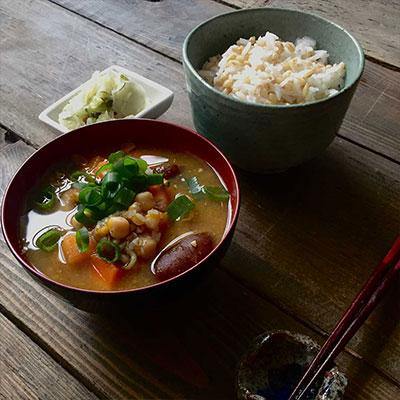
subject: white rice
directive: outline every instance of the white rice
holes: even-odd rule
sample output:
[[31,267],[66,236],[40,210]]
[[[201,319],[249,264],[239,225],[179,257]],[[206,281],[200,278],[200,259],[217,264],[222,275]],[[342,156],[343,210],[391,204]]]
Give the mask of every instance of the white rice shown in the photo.
[[333,65],[328,64],[329,53],[325,50],[315,50],[316,41],[308,37],[298,38],[295,43],[281,41],[275,34],[268,32],[260,38],[239,39],[235,45],[230,46],[224,54],[211,57],[203,66],[199,73],[206,81],[222,92],[233,97],[250,102],[266,104],[299,104],[318,100],[334,95],[344,86],[345,64],[341,62]]

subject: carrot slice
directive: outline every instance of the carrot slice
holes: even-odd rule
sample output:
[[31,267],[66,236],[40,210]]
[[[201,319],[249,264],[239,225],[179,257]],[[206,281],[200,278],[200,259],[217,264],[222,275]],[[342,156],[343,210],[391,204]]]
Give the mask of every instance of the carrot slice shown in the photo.
[[67,263],[74,266],[81,264],[83,264],[88,261],[91,254],[95,251],[96,243],[94,239],[92,238],[89,239],[89,243],[88,250],[82,254],[77,247],[76,238],[76,234],[71,234],[66,236],[65,236],[61,243],[63,254],[65,258]]
[[112,288],[124,274],[125,271],[118,267],[101,259],[101,258],[94,254],[92,254],[90,258],[91,260],[91,264],[97,277],[106,283],[107,287]]

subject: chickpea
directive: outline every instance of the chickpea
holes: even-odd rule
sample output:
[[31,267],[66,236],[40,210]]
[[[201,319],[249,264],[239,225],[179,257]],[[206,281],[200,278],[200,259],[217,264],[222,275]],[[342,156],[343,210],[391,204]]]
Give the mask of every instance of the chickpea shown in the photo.
[[146,220],[144,216],[142,214],[135,212],[129,216],[130,219],[135,225],[140,226],[144,224],[145,224]]
[[159,224],[162,218],[162,214],[160,211],[156,210],[150,210],[146,215],[145,219],[146,221],[145,223],[147,227],[151,230],[158,230]]
[[107,225],[111,236],[116,239],[121,239],[127,237],[130,232],[130,225],[128,221],[124,218],[122,217],[112,217],[107,221]]
[[146,236],[141,236],[134,240],[134,250],[137,255],[142,258],[147,259],[153,257],[156,251],[157,247],[157,242],[152,237]]
[[135,201],[139,203],[143,211],[147,211],[153,208],[155,205],[153,194],[147,191],[140,193],[136,195]]
[[135,201],[128,209],[128,211],[140,212],[141,210],[141,205],[137,202]]
[[105,225],[96,226],[95,230],[94,231],[94,236],[97,241],[99,241],[99,240],[107,235],[108,235],[109,231],[107,224],[103,224]]

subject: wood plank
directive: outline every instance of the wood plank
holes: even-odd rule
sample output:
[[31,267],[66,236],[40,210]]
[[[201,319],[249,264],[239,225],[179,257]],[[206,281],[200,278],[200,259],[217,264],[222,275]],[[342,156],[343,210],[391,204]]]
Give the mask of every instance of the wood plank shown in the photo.
[[6,138],[6,132],[7,132],[4,128],[0,127],[0,150],[5,146],[8,144]]
[[83,399],[88,400],[97,398],[94,394],[87,389],[57,363],[37,345],[33,342],[21,331],[0,313],[0,329],[1,335],[0,358],[0,398],[12,400],[56,399]]
[[51,1],[74,12],[109,28],[153,49],[168,55],[175,59],[181,59],[181,46],[188,32],[206,19],[231,10],[231,8],[213,1],[205,0],[187,0],[183,2],[179,0],[158,1],[156,2],[136,0],[125,2],[115,2],[107,0],[87,0],[83,2],[78,2],[71,0],[53,0]]
[[29,156],[36,150],[22,141],[18,141],[18,142],[7,144],[2,148],[0,148],[0,200],[3,196],[4,192],[8,184],[8,183],[12,176],[21,165]]
[[[181,60],[181,47],[186,34],[199,23],[213,16],[231,10],[230,7],[208,0],[181,2],[177,0],[165,2],[148,2],[144,1],[124,2],[116,2],[108,0],[93,0],[82,2],[67,0],[54,0],[60,5],[132,39],[136,42],[149,46],[177,60]],[[367,60],[364,74],[339,134],[400,162],[400,138],[397,133],[400,129],[400,72],[392,71]],[[46,68],[42,71],[32,70],[33,76],[26,79],[31,81],[39,76],[41,84],[51,85],[41,96],[45,99],[51,96],[52,101],[74,87],[66,82],[64,75],[56,71],[64,71],[74,78],[75,86],[87,78],[93,69],[98,68],[94,62],[103,67],[105,63],[100,54],[89,50],[96,48],[108,55],[118,53],[120,46],[104,49],[104,37],[91,39],[91,44],[81,49],[71,46],[54,60],[54,54],[59,52],[52,47],[53,40],[47,37],[50,31],[46,28],[46,21],[40,21],[40,17],[34,19],[35,24],[30,46],[32,49],[45,41],[47,42],[46,54],[35,54],[39,62],[45,62],[56,75],[56,84],[48,80]],[[182,71],[166,59],[158,58],[160,64],[154,72],[148,70],[149,57],[133,59],[131,50],[127,50],[124,59],[129,55],[127,62],[134,66],[138,71],[167,84],[177,94],[174,106],[178,103],[187,105]],[[86,55],[88,49],[90,56],[84,66],[75,67],[69,63],[71,59],[76,60],[83,51]],[[65,35],[71,36],[70,40],[81,40],[80,32],[67,32],[69,25],[62,24],[57,30],[65,29]],[[16,56],[14,46],[9,64],[13,63]],[[19,90],[29,87],[28,83],[21,82]],[[190,118],[182,118],[183,123],[191,124]],[[144,51],[135,47],[136,55]],[[26,60],[21,59],[21,69]],[[14,121],[14,115],[10,115],[9,120]],[[166,71],[170,66],[172,70],[170,74]],[[35,94],[25,93],[29,98]],[[60,88],[59,94],[53,87]],[[93,27],[98,36],[98,28]],[[25,127],[28,121],[22,121]],[[6,79],[14,85],[13,80]],[[162,77],[156,76],[159,71]],[[27,56],[22,52],[21,57]],[[17,38],[20,33],[16,31]],[[36,112],[41,112],[39,107]]]
[[[233,399],[235,369],[240,356],[245,351],[253,337],[267,330],[286,329],[311,335],[320,342],[322,338],[303,326],[277,308],[258,298],[237,284],[223,272],[216,270],[211,277],[192,292],[190,297],[181,302],[181,308],[173,304],[171,312],[152,311],[151,318],[135,310],[129,315],[102,316],[89,314],[75,309],[51,295],[30,278],[14,261],[2,242],[0,242],[0,301],[3,307],[30,330],[39,336],[44,345],[49,347],[56,358],[61,359],[75,375],[80,374],[83,382],[91,382],[99,396],[116,399],[156,398]],[[340,361],[341,368],[349,374],[350,381],[346,398],[354,400],[384,400],[398,396],[400,389],[355,357],[344,354]]]
[[400,68],[400,50],[398,44],[400,36],[400,26],[398,22],[400,18],[400,5],[398,1],[394,0],[356,1],[337,0],[331,1],[309,0],[224,0],[224,3],[240,8],[267,7],[274,7],[298,9],[320,15],[337,23],[352,32],[356,38],[360,41],[367,55],[376,59]]

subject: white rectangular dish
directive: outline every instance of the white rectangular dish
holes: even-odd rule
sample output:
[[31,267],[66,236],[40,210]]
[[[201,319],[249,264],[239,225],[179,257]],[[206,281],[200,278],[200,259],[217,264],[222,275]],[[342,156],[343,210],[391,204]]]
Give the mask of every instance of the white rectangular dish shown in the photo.
[[[105,72],[112,70],[118,73],[122,73],[141,85],[146,93],[149,105],[133,117],[125,117],[128,118],[157,118],[167,111],[173,100],[174,95],[172,91],[161,85],[140,75],[125,68],[115,65],[109,67],[101,72]],[[85,82],[77,88],[72,91],[48,107],[38,115],[40,120],[61,132],[65,133],[69,131],[69,130],[58,122],[58,118],[60,113],[71,98],[76,95],[87,82]]]

